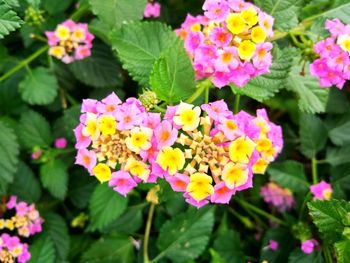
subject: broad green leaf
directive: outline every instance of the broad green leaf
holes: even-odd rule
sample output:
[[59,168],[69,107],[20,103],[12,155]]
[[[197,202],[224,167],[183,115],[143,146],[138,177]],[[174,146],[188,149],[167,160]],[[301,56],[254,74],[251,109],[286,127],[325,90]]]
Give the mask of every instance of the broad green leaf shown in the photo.
[[19,7],[19,2],[18,1],[20,0],[3,0],[3,2],[4,2],[8,5],[12,7]]
[[44,228],[44,234],[45,236],[49,236],[53,242],[56,252],[57,258],[61,260],[65,260],[67,258],[69,250],[70,242],[70,237],[68,233],[68,228],[66,224],[66,223],[62,217],[54,213],[48,213],[44,214],[45,221]]
[[340,164],[350,163],[350,157],[349,159],[350,153],[350,145],[349,145],[338,148],[328,148],[327,151],[326,157],[326,161],[333,166],[342,165]]
[[288,160],[280,163],[273,163],[269,166],[268,171],[272,179],[282,186],[290,189],[296,192],[304,192],[308,190],[310,186],[305,175],[304,168],[303,164],[292,160]]
[[44,187],[49,190],[50,193],[55,197],[62,200],[65,198],[67,190],[68,178],[67,168],[64,162],[58,159],[54,159],[44,164],[40,167],[40,177]]
[[350,131],[350,121],[347,122],[339,126],[334,128],[329,131],[329,137],[334,144],[339,146],[348,145],[350,142],[350,135],[349,137]]
[[215,239],[214,244],[214,248],[220,256],[223,259],[228,263],[237,263],[244,262],[244,256],[243,251],[241,247],[241,243],[239,233],[236,232],[231,229],[228,230],[228,231],[222,234],[217,238]]
[[91,223],[89,227],[89,230],[93,231],[97,230],[101,230],[113,221],[117,219],[126,209],[128,200],[127,197],[122,196],[116,192],[106,184],[101,184],[96,187],[92,195],[89,206],[90,215]]
[[344,219],[346,219],[347,215],[350,211],[350,202],[343,201],[337,200],[332,200],[328,201],[317,201],[309,202],[308,205],[309,211],[314,223],[327,240],[334,242],[338,241],[341,239],[344,228]]
[[133,244],[131,240],[126,236],[118,236],[114,237],[104,237],[92,244],[92,245],[82,256],[81,263],[109,263],[113,262],[124,263],[133,263],[135,258]]
[[79,124],[79,120],[81,105],[77,105],[65,110],[63,116],[65,135],[66,138],[75,143],[75,138],[73,130]]
[[338,263],[345,263],[350,262],[350,240],[348,239],[337,242],[335,245],[334,244],[336,250],[337,260]]
[[86,173],[86,172],[79,169],[74,173],[70,175],[69,190],[67,194],[72,204],[81,209],[85,208],[88,204],[92,194],[97,184],[97,180]]
[[[270,228],[265,234],[263,238],[260,257],[260,261],[266,260],[270,263],[287,262],[288,256],[292,250],[294,246],[294,239],[289,229],[283,228]],[[273,251],[268,248],[269,242],[270,240],[274,240],[278,242],[279,246],[277,250]]]
[[157,242],[157,246],[161,253],[155,258],[159,260],[159,259],[165,256],[173,262],[186,262],[187,260],[196,259],[204,250],[209,240],[209,237],[213,227],[214,221],[214,207],[205,207],[198,210],[192,209],[185,213],[180,214],[163,224]]
[[347,0],[338,0],[334,1],[330,1],[331,5],[326,7],[323,12],[312,16],[306,19],[312,20],[315,19],[336,18],[340,19],[343,23],[348,24],[350,23],[350,19],[349,15],[350,11],[350,2]]
[[306,157],[310,158],[315,158],[318,152],[323,149],[326,143],[327,139],[327,129],[325,125],[322,120],[315,116],[310,114],[300,114],[299,124],[300,126],[299,130],[301,145],[301,151]]
[[16,29],[20,27],[23,22],[11,8],[6,3],[2,2],[0,2],[0,39],[4,38],[4,36],[8,35],[11,31],[15,31]]
[[29,260],[28,263],[54,263],[55,261],[55,252],[54,245],[50,237],[46,236],[39,239],[38,239],[29,246],[29,250],[31,254],[30,262]]
[[27,3],[31,6],[35,8],[39,8],[41,0],[26,0]]
[[239,88],[232,84],[231,85],[235,93],[247,96],[252,98],[261,102],[268,99],[272,97],[280,90],[284,88],[288,73],[291,67],[293,62],[293,58],[296,54],[296,50],[292,48],[286,48],[283,50],[276,48],[273,51],[273,62],[270,68],[270,73],[264,74],[260,76],[254,78],[247,83],[243,88]]
[[55,1],[49,0],[41,0],[43,5],[43,6],[48,13],[52,15],[59,14],[63,12],[70,6],[73,1],[71,0],[66,0],[62,1],[56,0]]
[[104,23],[104,22],[97,18],[91,21],[89,25],[89,31],[100,39],[105,43],[109,45],[110,45],[109,35],[111,30],[108,25]]
[[333,187],[336,183],[337,184],[344,190],[349,191],[350,189],[350,164],[342,164],[344,165],[334,166],[332,167],[330,171],[330,180]]
[[19,151],[19,147],[18,143],[17,138],[13,129],[8,126],[4,121],[0,121],[0,180],[6,183],[10,183],[13,181],[14,175],[17,169]]
[[45,105],[49,104],[53,102],[57,95],[58,85],[57,81],[55,77],[49,69],[41,67],[32,70],[28,72],[24,79],[20,82],[19,87],[19,91],[23,100],[32,105]]
[[310,254],[306,254],[301,251],[300,249],[295,249],[290,255],[288,259],[288,263],[323,263],[324,261],[321,252],[315,250],[314,252]]
[[98,16],[102,21],[112,28],[119,27],[124,23],[135,20],[141,20],[143,17],[143,15],[147,1],[145,0],[132,0],[134,1],[126,0],[106,0],[102,1],[98,0],[89,0],[94,14]]
[[156,93],[158,98],[172,104],[188,98],[195,90],[195,77],[193,68],[189,58],[183,46],[183,41],[179,39],[174,45],[174,46],[167,50],[154,64],[150,79],[151,89]]
[[31,149],[36,146],[45,147],[50,146],[52,140],[52,136],[49,123],[45,119],[43,116],[36,112],[32,111],[27,111],[22,114],[19,125],[18,129],[19,137],[21,141],[25,147]]
[[345,93],[340,90],[336,89],[331,89],[329,93],[329,98],[327,104],[327,113],[334,113],[338,114],[345,113],[349,108],[349,104],[350,104],[347,98]]
[[303,73],[301,65],[297,65],[293,66],[289,75],[286,85],[287,89],[293,91],[298,95],[299,107],[302,112],[311,113],[318,113],[325,112],[329,93],[329,89],[320,88],[317,78],[311,76],[309,72],[309,63],[305,63]]
[[274,24],[274,28],[283,31],[287,31],[292,28],[298,25],[298,14],[303,4],[303,0],[257,0],[256,3],[259,6],[266,12],[275,18]]
[[211,261],[209,262],[214,263],[227,263],[226,260],[225,260],[219,255],[220,254],[213,249],[211,247],[209,250],[211,257]]
[[15,174],[14,180],[12,184],[10,185],[9,190],[10,193],[17,196],[20,199],[30,203],[34,203],[38,202],[41,196],[41,190],[39,181],[32,171],[24,162],[20,162],[17,167],[18,168]]
[[139,22],[137,23],[131,23],[124,25],[118,30],[112,32],[111,37],[112,48],[117,52],[120,59],[123,64],[123,68],[127,70],[131,76],[143,86],[149,86],[149,77],[153,68],[155,61],[159,59],[162,52],[172,47],[178,40],[178,39],[174,32],[166,25],[159,22]]
[[69,65],[70,70],[74,73],[75,77],[84,84],[98,88],[112,86],[120,85],[121,81],[120,68],[109,47],[101,44],[98,44],[93,47],[91,56],[82,60],[76,61]]
[[69,259],[71,263],[80,262],[82,254],[84,253],[88,250],[92,243],[96,241],[94,238],[89,235],[83,234],[71,234],[70,237],[71,241],[70,244],[70,248]]

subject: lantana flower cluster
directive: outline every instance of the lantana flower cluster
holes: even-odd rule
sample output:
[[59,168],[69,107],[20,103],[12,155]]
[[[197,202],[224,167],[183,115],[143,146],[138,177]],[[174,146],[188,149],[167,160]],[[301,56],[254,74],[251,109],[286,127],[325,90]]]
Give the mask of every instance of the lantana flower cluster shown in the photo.
[[276,208],[280,212],[286,212],[284,211],[289,210],[295,205],[295,201],[292,193],[290,189],[286,188],[284,188],[273,182],[269,182],[264,186],[261,189],[260,193],[266,203]]
[[74,131],[77,140],[76,147],[78,151],[75,163],[82,165],[95,177],[102,182],[109,182],[109,186],[124,196],[140,182],[156,182],[158,177],[164,178],[171,186],[174,191],[183,192],[187,202],[195,206],[200,207],[210,202],[217,203],[228,203],[232,195],[236,192],[252,187],[252,181],[253,173],[264,173],[268,164],[274,160],[281,151],[283,144],[281,128],[270,122],[264,110],[258,110],[256,118],[243,111],[235,115],[230,111],[223,100],[203,105],[200,107],[182,102],[176,106],[169,106],[163,118],[157,113],[147,112],[138,99],[130,98],[123,102],[113,93],[101,101],[88,99],[83,101],[80,123]]
[[[28,244],[24,243],[21,243],[20,237],[26,238],[34,235],[42,231],[42,225],[44,221],[40,216],[40,215],[34,204],[28,204],[22,201],[18,202],[16,196],[11,196],[6,204],[5,218],[0,219],[0,230],[9,233],[3,233],[0,237],[0,262],[4,262],[8,263],[15,262],[24,263],[29,260],[31,255],[28,250]],[[16,234],[14,237],[9,234]],[[6,218],[7,214],[11,217]]]
[[227,85],[231,82],[240,87],[242,87],[253,77],[269,72],[269,68],[272,62],[271,50],[273,46],[267,39],[273,37],[273,28],[274,18],[264,12],[254,5],[242,0],[206,0],[203,6],[204,16],[200,15],[195,17],[189,14],[179,30],[178,28],[176,32],[184,41],[185,48],[192,60],[193,66],[195,70],[197,79],[212,77],[212,81],[215,86],[219,88]]
[[70,19],[69,19],[64,22],[60,24],[56,27],[55,31],[50,31],[44,32],[48,39],[49,51],[49,55],[53,56],[67,64],[68,64],[76,60],[81,60],[91,55],[92,42],[95,36],[88,31],[88,24],[84,23],[76,23]]
[[341,90],[345,82],[350,79],[350,25],[343,24],[339,19],[336,18],[332,20],[326,20],[325,27],[330,32],[331,36],[319,42],[314,45],[314,51],[318,54],[319,58],[314,61],[310,66],[310,73],[319,79],[320,87],[330,87],[334,85]]

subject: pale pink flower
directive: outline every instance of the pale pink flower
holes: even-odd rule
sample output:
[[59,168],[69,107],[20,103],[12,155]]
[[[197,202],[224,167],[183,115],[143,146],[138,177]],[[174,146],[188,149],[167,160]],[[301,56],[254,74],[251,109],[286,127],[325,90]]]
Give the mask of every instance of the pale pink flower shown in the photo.
[[121,171],[123,170],[112,173],[111,179],[108,184],[111,188],[112,186],[114,190],[122,195],[126,196],[133,188],[137,186],[137,183],[136,183],[128,172],[124,171]]
[[224,182],[222,182],[220,183],[215,185],[214,188],[214,193],[211,197],[211,202],[214,203],[228,204],[232,196],[235,192],[235,190],[234,189],[230,189],[226,186]]
[[55,148],[62,149],[66,148],[67,144],[67,142],[66,138],[62,137],[63,138],[57,138],[54,143]]
[[279,243],[277,241],[273,240],[269,240],[269,244],[268,246],[270,250],[275,251],[278,249],[279,245]]
[[77,154],[75,164],[78,164],[84,167],[90,172],[92,171],[96,164],[96,155],[94,151],[90,151],[86,149],[82,148],[83,149],[79,149]]
[[146,5],[144,12],[144,17],[148,18],[152,17],[156,18],[160,16],[161,5],[159,3],[155,2],[154,3],[148,2]]
[[323,180],[317,184],[310,186],[310,190],[314,197],[314,200],[318,199],[319,200],[329,200],[331,197],[333,190],[331,184],[328,183]]
[[170,185],[174,192],[185,192],[187,186],[190,181],[190,180],[189,176],[183,174],[177,173],[175,175],[171,176],[172,175],[167,175],[165,178],[166,180]]
[[303,242],[302,242],[301,246],[301,250],[306,254],[310,254],[315,250],[313,249],[318,248],[318,241],[314,239],[309,239],[311,240],[307,240]]

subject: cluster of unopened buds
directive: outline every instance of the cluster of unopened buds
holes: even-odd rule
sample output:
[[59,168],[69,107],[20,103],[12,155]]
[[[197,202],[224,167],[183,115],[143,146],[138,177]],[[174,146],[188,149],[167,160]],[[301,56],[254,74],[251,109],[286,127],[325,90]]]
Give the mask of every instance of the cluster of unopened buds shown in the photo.
[[124,196],[140,182],[156,182],[158,177],[164,178],[171,186],[174,191],[183,192],[187,202],[198,207],[202,206],[210,202],[217,203],[228,203],[232,195],[239,191],[252,187],[252,181],[253,173],[264,173],[268,164],[274,160],[282,149],[283,144],[281,128],[270,122],[264,110],[258,110],[256,118],[243,111],[235,115],[230,111],[224,101],[218,101],[204,105],[200,107],[181,102],[178,106],[169,106],[163,118],[160,114],[147,112],[138,99],[130,98],[123,102],[113,93],[101,101],[88,99],[83,101],[80,123],[75,130],[77,154],[76,163],[85,167],[89,173],[102,182],[109,182],[109,186]]
[[203,6],[204,16],[199,15],[195,17],[188,15],[181,27],[175,31],[184,41],[185,47],[192,61],[193,66],[196,73],[196,78],[199,79],[211,77],[214,85],[219,88],[227,85],[231,82],[240,87],[242,87],[253,77],[269,72],[269,68],[272,62],[271,50],[273,46],[267,39],[273,37],[273,28],[274,19],[252,4],[241,0],[206,0]]
[[76,23],[69,19],[64,22],[56,27],[55,31],[50,31],[44,32],[48,39],[49,49],[49,55],[53,56],[67,64],[68,64],[76,60],[81,60],[91,55],[92,42],[94,37],[88,30],[88,24],[82,23]]
[[17,196],[11,196],[6,204],[5,217],[9,215],[8,219],[4,218],[0,219],[0,230],[5,231],[16,234],[16,236],[11,236],[10,234],[4,233],[0,236],[0,262],[12,263],[13,262],[26,263],[30,258],[30,254],[28,250],[28,244],[24,243],[21,243],[20,237],[26,237],[32,236],[42,231],[43,218],[42,220],[39,213],[36,209],[34,204],[29,205],[25,202],[17,202]]
[[310,73],[319,79],[320,87],[330,87],[334,85],[341,90],[346,80],[350,80],[350,25],[344,25],[338,18],[331,20],[326,20],[325,27],[330,32],[331,36],[319,42],[314,45],[314,51],[318,54],[319,58],[314,61],[310,66]]
[[277,210],[281,212],[286,212],[284,211],[289,210],[294,206],[295,202],[293,195],[290,189],[286,188],[284,188],[273,182],[269,182],[264,186],[261,189],[260,193],[266,203],[276,208],[277,208]]

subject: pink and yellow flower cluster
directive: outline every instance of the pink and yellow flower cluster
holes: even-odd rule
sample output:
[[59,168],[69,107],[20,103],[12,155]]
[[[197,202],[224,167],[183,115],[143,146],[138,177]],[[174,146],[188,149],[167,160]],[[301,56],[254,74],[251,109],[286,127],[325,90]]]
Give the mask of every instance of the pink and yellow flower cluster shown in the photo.
[[228,203],[232,195],[236,192],[252,187],[252,181],[253,173],[264,173],[269,163],[273,161],[282,150],[283,144],[281,128],[270,122],[264,110],[258,110],[256,118],[243,111],[235,115],[230,111],[224,101],[218,101],[204,105],[200,107],[182,102],[176,106],[169,106],[163,118],[157,113],[148,113],[137,99],[130,98],[123,102],[113,93],[101,101],[87,99],[83,101],[80,123],[75,130],[77,154],[76,163],[83,166],[95,177],[102,182],[108,182],[110,187],[124,196],[140,182],[156,182],[158,177],[164,178],[171,186],[174,191],[183,192],[187,202],[198,207],[202,206],[210,202],[217,203]]
[[22,263],[29,261],[31,256],[28,249],[28,244],[22,243],[21,243],[20,239],[16,236],[11,236],[7,233],[3,233],[0,237],[0,262],[7,263],[11,263],[15,262]]
[[344,25],[338,18],[331,20],[326,20],[325,27],[330,32],[331,36],[319,42],[314,45],[314,51],[318,54],[319,58],[314,61],[310,66],[310,73],[319,79],[320,87],[330,87],[334,85],[341,90],[346,80],[350,80],[350,25]]
[[272,206],[277,208],[277,210],[281,212],[286,212],[284,211],[289,210],[294,206],[295,202],[293,195],[290,189],[286,188],[284,188],[273,182],[269,182],[264,186],[261,189],[260,193],[266,203]]
[[17,202],[17,196],[11,196],[6,204],[5,216],[14,212],[14,215],[8,219],[4,218],[0,219],[0,230],[13,232],[16,231],[18,236],[11,236],[7,233],[3,233],[0,237],[0,262],[5,262],[9,263],[14,262],[24,263],[28,261],[31,256],[28,250],[28,244],[24,243],[21,243],[20,237],[28,237],[36,234],[42,231],[43,220],[36,209],[34,204],[29,205],[25,202]]
[[91,55],[92,42],[94,37],[88,30],[88,24],[82,23],[76,23],[69,19],[64,22],[56,27],[55,31],[50,31],[44,32],[48,39],[49,49],[49,54],[53,56],[67,64],[68,64],[76,60],[81,60]]
[[203,6],[204,16],[187,16],[185,21],[180,28],[175,31],[184,41],[185,47],[191,59],[198,79],[211,77],[213,84],[219,88],[227,85],[231,82],[240,87],[242,87],[253,77],[269,72],[269,68],[272,62],[271,50],[274,45],[266,40],[273,36],[273,28],[274,19],[252,4],[241,0],[206,0]]

